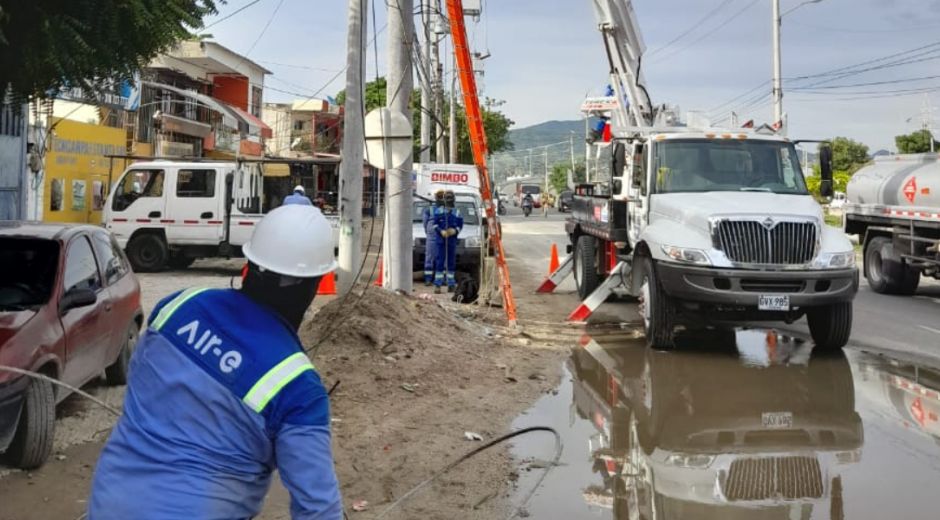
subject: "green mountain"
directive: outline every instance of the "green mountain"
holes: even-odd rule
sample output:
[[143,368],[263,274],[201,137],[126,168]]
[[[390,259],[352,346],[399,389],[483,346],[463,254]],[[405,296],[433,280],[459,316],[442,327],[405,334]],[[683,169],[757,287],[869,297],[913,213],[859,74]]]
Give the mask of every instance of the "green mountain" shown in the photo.
[[584,120],[571,120],[569,121],[549,121],[522,128],[509,130],[509,138],[514,146],[514,150],[518,151],[564,141],[568,141],[573,132],[575,144],[583,144],[584,134]]

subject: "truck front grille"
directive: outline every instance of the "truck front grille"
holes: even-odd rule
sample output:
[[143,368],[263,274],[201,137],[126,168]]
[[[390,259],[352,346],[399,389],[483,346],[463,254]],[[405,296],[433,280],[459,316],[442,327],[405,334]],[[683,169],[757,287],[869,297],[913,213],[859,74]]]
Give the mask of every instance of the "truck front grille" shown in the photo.
[[733,501],[751,501],[777,499],[821,498],[823,494],[822,474],[818,460],[814,457],[795,456],[791,457],[776,457],[741,459],[732,462],[723,489],[726,499]]
[[765,221],[757,220],[722,220],[715,223],[714,236],[715,247],[724,252],[731,261],[739,263],[756,264],[798,265],[807,263],[815,257],[817,246],[817,227],[814,222],[782,221],[774,221],[769,218]]

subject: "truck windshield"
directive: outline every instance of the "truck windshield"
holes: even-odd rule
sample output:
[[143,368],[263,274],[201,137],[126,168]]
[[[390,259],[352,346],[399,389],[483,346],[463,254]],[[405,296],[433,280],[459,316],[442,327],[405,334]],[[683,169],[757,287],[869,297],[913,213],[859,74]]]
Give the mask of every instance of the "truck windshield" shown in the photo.
[[797,154],[792,144],[778,141],[697,139],[693,140],[670,140],[657,143],[653,166],[655,174],[655,193],[727,191],[759,191],[786,194],[804,195],[808,194]]
[[[457,201],[455,204],[457,211],[464,220],[464,225],[480,225],[480,215],[476,205],[472,202],[468,201]],[[425,201],[416,201],[413,206],[413,222],[419,223],[423,221],[423,212],[430,204]]]

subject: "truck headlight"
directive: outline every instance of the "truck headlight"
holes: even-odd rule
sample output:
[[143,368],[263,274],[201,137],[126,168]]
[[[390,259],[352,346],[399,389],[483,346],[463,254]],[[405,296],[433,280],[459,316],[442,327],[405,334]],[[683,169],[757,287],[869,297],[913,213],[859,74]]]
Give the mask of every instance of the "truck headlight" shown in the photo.
[[706,253],[702,250],[690,248],[684,248],[673,246],[662,245],[662,252],[671,259],[680,262],[701,265],[712,265]]
[[813,263],[813,267],[819,269],[841,269],[853,267],[856,265],[856,255],[854,251],[847,251],[849,252],[833,253],[823,253],[819,255]]
[[481,243],[480,237],[472,236],[465,239],[465,247],[471,248],[480,247]]
[[665,464],[685,468],[707,468],[712,464],[716,457],[713,455],[689,454],[671,454],[665,458]]

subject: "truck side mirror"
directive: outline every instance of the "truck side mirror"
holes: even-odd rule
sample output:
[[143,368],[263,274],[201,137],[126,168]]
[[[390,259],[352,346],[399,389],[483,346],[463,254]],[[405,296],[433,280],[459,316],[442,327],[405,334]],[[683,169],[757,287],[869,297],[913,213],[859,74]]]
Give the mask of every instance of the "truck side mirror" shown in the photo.
[[829,198],[833,196],[833,181],[832,158],[832,150],[830,146],[822,146],[819,150],[820,172],[820,194],[822,197]]

